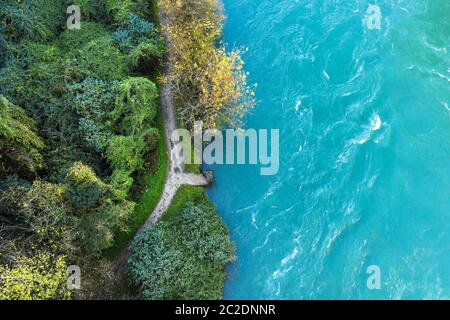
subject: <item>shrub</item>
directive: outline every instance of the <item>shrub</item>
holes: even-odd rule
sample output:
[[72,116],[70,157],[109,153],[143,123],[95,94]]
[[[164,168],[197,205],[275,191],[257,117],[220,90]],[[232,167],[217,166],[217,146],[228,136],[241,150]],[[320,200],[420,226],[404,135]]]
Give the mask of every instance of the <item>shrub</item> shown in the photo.
[[145,145],[143,137],[125,136],[115,136],[110,142],[107,152],[107,157],[110,162],[112,166],[115,170],[124,170],[130,174],[137,170],[142,168],[144,162],[143,159],[143,154],[145,150]]
[[107,37],[109,34],[105,27],[101,24],[93,22],[82,22],[82,29],[69,30],[65,30],[60,36],[58,40],[60,47],[66,50],[78,49],[99,38]]
[[137,46],[142,43],[147,42],[153,44],[157,44],[160,37],[158,37],[153,23],[147,21],[133,14],[128,16],[127,23],[118,28],[112,35],[113,40],[119,47],[122,51],[126,52]]
[[130,53],[129,57],[131,68],[135,73],[143,75],[150,75],[154,74],[157,70],[161,62],[162,54],[162,50],[160,45],[149,43],[142,43],[134,49]]
[[88,215],[83,216],[80,222],[79,229],[80,229],[78,241],[85,252],[90,255],[97,256],[104,250],[108,248],[112,245],[114,238],[114,231],[125,229],[125,222],[129,215],[134,210],[134,203],[125,201],[118,203],[114,203],[111,199],[107,199],[97,208],[90,211]]
[[54,255],[49,253],[39,252],[32,257],[22,256],[17,257],[12,266],[0,266],[0,273],[2,277],[0,283],[0,300],[53,300],[57,299],[62,300],[70,298],[70,294],[67,288],[67,266],[66,257],[62,255]]
[[110,118],[110,114],[114,107],[118,92],[118,82],[114,81],[109,82],[87,78],[83,82],[71,84],[67,86],[67,90],[70,94],[68,98],[73,109],[81,118],[79,121],[79,126],[80,132],[84,139],[87,146],[98,152],[105,152],[110,139],[113,137],[113,124]]
[[131,246],[131,255],[129,261],[129,271],[132,280],[139,290],[141,297],[145,299],[220,299],[222,294],[226,263],[234,259],[234,247],[228,238],[226,229],[212,207],[204,205],[197,206],[188,205],[177,218],[161,222],[154,227],[138,235]]
[[69,53],[65,62],[65,66],[66,78],[75,82],[81,81],[89,77],[94,79],[109,80],[119,80],[125,77],[127,73],[125,57],[121,53],[114,45],[110,37],[99,38],[88,43],[88,44],[77,50],[73,50]]
[[107,187],[96,175],[91,168],[79,162],[76,162],[69,171],[66,178],[65,183],[67,187],[66,190],[66,196],[69,200],[69,202],[74,208],[86,210],[87,209],[97,207],[100,203],[103,197],[107,195]]
[[146,127],[145,123],[153,121],[157,113],[157,104],[158,90],[155,84],[146,78],[138,77],[132,77],[121,82],[119,86],[119,94],[115,109],[112,111],[111,115],[113,120],[119,123],[118,129],[121,134],[133,134],[140,133]]
[[228,231],[220,219],[212,206],[204,203],[200,204],[192,205],[184,209],[180,214],[173,217],[172,225],[178,226],[177,235],[181,241],[182,245],[189,249],[191,252],[195,252],[197,257],[202,260],[208,260],[220,266],[224,266],[228,263],[233,260],[234,248],[228,237]]
[[4,25],[4,34],[7,40],[13,43],[17,43],[22,40],[41,41],[47,41],[55,38],[58,31],[65,21],[65,9],[61,1],[35,0],[27,0],[21,1],[8,0],[0,2],[0,25]]
[[0,143],[1,147],[0,154],[0,173],[15,172],[27,172],[36,173],[37,170],[43,167],[43,159],[41,153],[44,147],[44,143],[38,135],[35,123],[26,115],[22,109],[10,103],[4,96],[0,96]]
[[122,24],[126,23],[130,15],[137,13],[145,12],[148,6],[148,0],[106,0],[106,7],[107,11],[112,17],[114,22],[118,24]]
[[155,151],[157,148],[160,137],[159,130],[156,128],[151,128],[144,131],[143,136],[145,141],[146,149],[149,151]]
[[124,200],[126,199],[134,181],[129,170],[123,169],[117,169],[115,170],[114,170],[110,178],[110,184],[111,186],[114,190],[115,196],[119,199]]

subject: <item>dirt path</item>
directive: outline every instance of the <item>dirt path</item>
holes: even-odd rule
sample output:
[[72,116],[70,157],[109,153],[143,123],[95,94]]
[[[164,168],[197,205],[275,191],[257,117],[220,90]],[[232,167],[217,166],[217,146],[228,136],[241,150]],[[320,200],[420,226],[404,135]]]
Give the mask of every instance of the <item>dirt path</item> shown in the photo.
[[[177,144],[171,140],[172,133],[177,129],[176,107],[170,83],[161,83],[160,102],[163,117],[167,148],[169,151],[169,166],[168,175],[161,199],[154,211],[147,221],[142,227],[140,231],[152,226],[157,223],[163,214],[169,207],[178,189],[183,185],[206,186],[209,184],[206,178],[200,174],[185,173],[185,168],[183,159],[177,151]],[[172,51],[170,39],[165,33],[166,45],[166,52],[164,73],[168,75],[171,71],[170,56]],[[168,18],[160,10],[160,17],[161,25],[168,25]]]

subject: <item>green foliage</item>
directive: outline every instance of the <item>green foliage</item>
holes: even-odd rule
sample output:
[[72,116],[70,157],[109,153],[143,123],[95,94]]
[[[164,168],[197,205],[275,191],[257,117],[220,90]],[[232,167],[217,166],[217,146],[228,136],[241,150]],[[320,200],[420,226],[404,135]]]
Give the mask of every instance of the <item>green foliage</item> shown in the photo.
[[0,300],[56,300],[54,299],[64,300],[70,298],[70,293],[67,289],[67,266],[66,257],[62,255],[58,256],[46,253],[38,253],[32,257],[20,256],[16,258],[12,266],[0,266],[0,274],[2,278],[0,282]]
[[145,42],[156,45],[159,41],[159,38],[157,34],[153,23],[147,21],[135,15],[129,15],[126,23],[117,29],[112,35],[113,41],[119,46],[122,51],[126,52],[139,45]]
[[70,169],[65,180],[66,187],[66,196],[69,200],[69,202],[75,209],[83,209],[83,213],[87,209],[97,207],[100,201],[106,194],[108,190],[106,186],[96,175],[91,168],[77,161]]
[[[73,30],[65,30],[60,36],[58,40],[60,47],[66,50],[78,49],[86,45],[90,42],[100,38],[108,37],[109,34],[104,25],[99,23],[91,22],[86,21],[82,23],[82,28]],[[81,10],[82,14],[84,12],[82,8]]]
[[88,147],[92,148],[98,152],[104,152],[109,142],[113,135],[113,123],[110,119],[110,113],[114,107],[118,92],[118,82],[114,81],[109,82],[88,78],[79,83],[74,83],[67,86],[68,91],[70,95],[70,103],[74,111],[80,116],[79,125],[80,132],[84,139]]
[[147,122],[154,120],[157,113],[157,104],[158,90],[155,84],[151,81],[142,77],[131,77],[121,82],[119,86],[119,94],[115,109],[112,111],[111,115],[113,120],[120,124],[119,127],[119,131],[123,134],[134,134],[142,132],[145,128]]
[[[149,145],[146,144],[146,137],[151,137],[151,135],[147,136],[145,133],[139,136],[116,136],[110,140],[106,154],[110,164],[114,171],[113,172],[111,178],[111,186],[116,190],[118,198],[125,199],[133,183],[134,179],[131,177],[134,173],[143,169],[144,162],[144,155],[149,149]],[[149,132],[155,132],[151,128]]]
[[75,210],[76,214],[81,215],[78,227],[79,231],[78,234],[77,243],[82,250],[90,255],[98,255],[104,250],[111,246],[115,230],[120,230],[125,226],[125,222],[129,215],[134,210],[134,203],[116,198],[113,190],[96,176],[92,169],[81,163],[75,163],[73,167],[70,169],[65,182],[65,194],[70,204]]
[[80,7],[81,12],[82,24],[82,28],[85,28],[86,24],[85,20],[94,21],[100,21],[101,19],[105,19],[105,9],[104,0],[65,0],[66,4],[65,6],[67,7],[70,5],[76,5]]
[[126,226],[125,222],[128,218],[130,213],[134,210],[134,203],[125,201],[116,203],[110,199],[106,199],[101,206],[90,211],[89,214],[81,218],[79,229],[82,231],[78,240],[81,246],[88,254],[96,256],[100,255],[102,251],[108,248],[112,245],[114,238],[114,232],[118,230],[123,230]]
[[[58,48],[54,45],[46,45],[29,42],[24,42],[18,47],[20,50],[20,57],[8,64],[8,66],[0,71],[0,91],[12,102],[23,107],[34,119],[39,121],[48,117],[56,111],[60,111],[62,102],[61,98],[64,92],[64,80],[62,66],[62,57]],[[60,127],[66,117],[62,116],[59,123],[50,126],[47,124],[44,129],[51,131],[56,127]]]
[[161,222],[156,226],[138,235],[133,243],[129,263],[129,270],[132,281],[139,288],[142,298],[147,299],[220,299],[222,295],[223,285],[225,274],[224,269],[226,264],[234,259],[234,245],[228,238],[227,230],[213,208],[205,204],[195,205],[190,204],[179,215],[168,221]]
[[190,253],[194,253],[201,260],[206,260],[210,261],[215,265],[223,267],[234,259],[234,245],[229,239],[227,230],[214,208],[211,204],[204,202],[195,205],[187,206],[179,215],[175,215],[170,223],[177,226],[177,236],[180,240],[183,247],[189,248]]
[[156,128],[152,128],[145,130],[142,135],[144,139],[146,147],[146,150],[150,151],[154,151],[157,149],[158,143],[160,140],[160,133],[158,129]]
[[141,13],[146,11],[148,4],[148,0],[107,0],[105,1],[107,11],[112,17],[115,23],[119,24],[123,24],[127,22],[128,18],[132,15],[136,15],[136,13]]
[[149,214],[155,209],[163,192],[165,181],[166,181],[168,165],[168,158],[167,147],[165,142],[163,122],[161,114],[160,112],[157,121],[157,126],[160,137],[157,142],[156,167],[153,172],[147,172],[143,180],[145,190],[128,222],[127,220],[128,229],[127,231],[117,232],[114,244],[108,254],[109,257],[116,258],[132,239],[139,228],[144,224],[147,219]]
[[0,25],[0,48],[2,48],[2,50],[0,50],[0,69],[3,68],[6,63],[8,56],[8,49],[7,47],[8,43],[6,40],[4,32],[4,26],[2,25]]
[[4,96],[0,96],[0,143],[1,147],[0,154],[0,173],[28,171],[34,173],[39,169],[43,167],[43,159],[41,153],[44,147],[44,143],[37,133],[35,123],[26,115],[22,109],[10,103]]
[[[14,257],[17,254],[26,254],[35,250],[35,247],[48,252],[61,251],[70,251],[72,254],[74,249],[73,236],[70,230],[74,229],[77,223],[77,218],[71,214],[71,208],[64,202],[64,186],[45,182],[40,180],[35,180],[31,187],[25,184],[12,181],[6,188],[0,190],[0,216],[2,216],[0,223],[0,251],[6,253],[6,256]],[[16,248],[8,248],[8,242],[15,243],[20,243],[20,250]]]
[[65,62],[66,76],[74,81],[81,81],[88,77],[95,79],[110,80],[119,80],[125,77],[127,73],[127,69],[125,57],[114,44],[109,36],[100,38],[91,41],[80,49],[74,49],[70,51]]
[[130,64],[131,68],[135,73],[145,75],[149,75],[155,72],[161,63],[162,53],[162,49],[160,45],[145,42],[133,49],[129,55]]
[[117,136],[110,140],[107,152],[107,156],[112,166],[116,170],[123,170],[127,172],[131,173],[142,168],[144,162],[142,158],[146,147],[144,141],[143,137],[125,136]]
[[10,0],[5,0],[0,3],[0,25],[4,25],[4,34],[7,40],[11,42],[16,43],[22,40],[41,41],[47,41],[55,38],[60,28],[63,24],[65,20],[65,8],[60,1],[36,0],[26,0],[22,1]]

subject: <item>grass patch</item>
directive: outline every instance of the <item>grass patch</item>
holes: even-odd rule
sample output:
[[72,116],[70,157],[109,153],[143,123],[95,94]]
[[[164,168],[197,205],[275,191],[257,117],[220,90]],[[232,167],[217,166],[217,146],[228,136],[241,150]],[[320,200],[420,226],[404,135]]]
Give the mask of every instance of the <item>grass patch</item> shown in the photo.
[[198,203],[205,201],[208,201],[203,187],[190,186],[186,185],[187,186],[181,186],[177,192],[170,206],[161,218],[161,221],[169,221],[173,216],[181,211],[189,202]]
[[106,255],[112,259],[116,258],[134,237],[139,228],[144,224],[157,205],[163,192],[165,182],[167,177],[168,169],[168,156],[167,147],[165,141],[165,137],[163,121],[161,112],[159,112],[157,119],[157,127],[160,133],[160,138],[158,144],[158,158],[155,173],[146,175],[143,179],[147,188],[140,200],[137,204],[133,214],[128,221],[127,232],[117,232],[115,235],[114,245],[108,249]]
[[201,174],[201,169],[200,165],[194,164],[186,164],[185,167],[185,172],[189,173],[200,174]]

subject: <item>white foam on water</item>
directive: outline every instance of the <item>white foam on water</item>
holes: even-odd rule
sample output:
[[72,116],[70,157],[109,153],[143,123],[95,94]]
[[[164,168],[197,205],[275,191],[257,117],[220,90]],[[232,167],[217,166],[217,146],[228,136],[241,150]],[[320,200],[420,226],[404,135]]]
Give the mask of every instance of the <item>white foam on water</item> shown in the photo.
[[290,262],[291,260],[295,259],[299,252],[298,248],[294,248],[294,249],[288,256],[283,259],[282,258],[281,265],[283,266]]
[[381,127],[382,122],[380,116],[377,114],[375,114],[371,119],[370,121],[372,126],[372,131],[378,131]]

